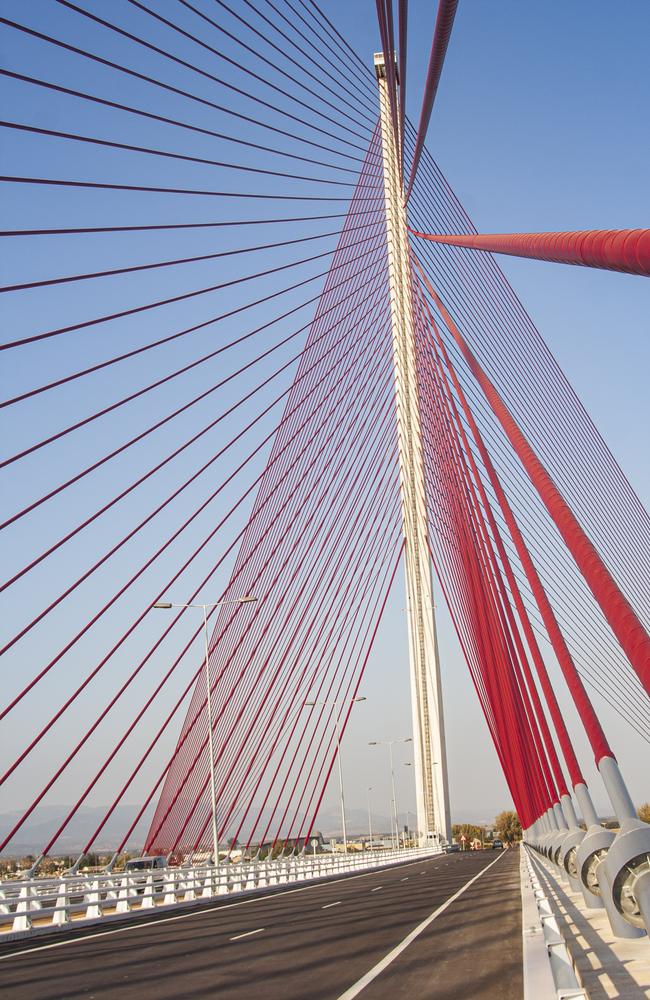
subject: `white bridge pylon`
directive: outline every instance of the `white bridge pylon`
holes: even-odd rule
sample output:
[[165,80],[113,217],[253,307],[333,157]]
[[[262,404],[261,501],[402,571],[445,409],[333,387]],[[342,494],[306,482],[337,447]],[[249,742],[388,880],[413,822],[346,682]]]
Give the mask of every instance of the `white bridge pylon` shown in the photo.
[[400,174],[397,137],[393,126],[383,53],[375,53],[374,62],[378,82],[382,143],[393,354],[405,560],[417,821],[421,844],[438,836],[451,843],[450,814],[442,697],[430,561],[428,547],[428,523],[425,499],[424,463],[419,411],[411,284],[404,194]]

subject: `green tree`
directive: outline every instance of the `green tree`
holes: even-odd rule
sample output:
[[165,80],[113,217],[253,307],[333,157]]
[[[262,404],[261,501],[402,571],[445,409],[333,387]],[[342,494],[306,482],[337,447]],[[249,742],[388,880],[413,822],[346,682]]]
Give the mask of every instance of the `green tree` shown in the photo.
[[638,817],[644,822],[650,824],[650,802],[646,802],[639,807],[638,812]]
[[505,810],[495,817],[495,827],[500,838],[507,843],[512,843],[522,838],[522,830],[520,821],[515,811]]
[[462,837],[465,836],[465,845],[469,847],[470,842],[474,840],[484,841],[486,833],[485,828],[475,824],[465,823],[461,824],[453,824],[452,829],[453,839],[457,842],[462,842]]

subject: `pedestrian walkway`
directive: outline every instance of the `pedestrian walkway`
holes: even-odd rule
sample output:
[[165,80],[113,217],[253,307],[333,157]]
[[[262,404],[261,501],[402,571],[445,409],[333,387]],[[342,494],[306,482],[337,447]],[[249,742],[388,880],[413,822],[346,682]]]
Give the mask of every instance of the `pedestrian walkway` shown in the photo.
[[639,1000],[644,997],[650,997],[650,942],[647,937],[630,940],[616,938],[612,932],[604,910],[587,910],[581,894],[572,891],[569,886],[560,882],[550,865],[535,854],[533,861],[540,880],[554,907],[561,931],[583,984],[591,1000]]

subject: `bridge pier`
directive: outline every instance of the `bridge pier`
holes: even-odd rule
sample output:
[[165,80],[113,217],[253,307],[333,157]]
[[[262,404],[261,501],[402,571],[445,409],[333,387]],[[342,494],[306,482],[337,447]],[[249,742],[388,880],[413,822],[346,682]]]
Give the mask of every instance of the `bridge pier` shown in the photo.
[[405,559],[417,820],[420,846],[436,843],[438,836],[451,843],[451,829],[442,698],[428,539],[428,522],[425,499],[424,462],[420,426],[409,248],[399,156],[399,143],[392,120],[383,53],[376,53],[374,61],[379,90],[390,300],[393,343],[393,357]]

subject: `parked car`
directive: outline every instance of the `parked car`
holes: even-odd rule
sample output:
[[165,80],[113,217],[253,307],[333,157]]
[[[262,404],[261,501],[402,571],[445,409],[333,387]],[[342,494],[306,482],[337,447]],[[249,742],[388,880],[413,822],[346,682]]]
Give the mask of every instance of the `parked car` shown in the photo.
[[492,842],[492,849],[497,850],[502,850],[504,849],[504,845],[502,840],[500,839],[495,838]]
[[444,849],[445,853],[451,853],[460,851],[462,845],[456,843],[445,844]]

